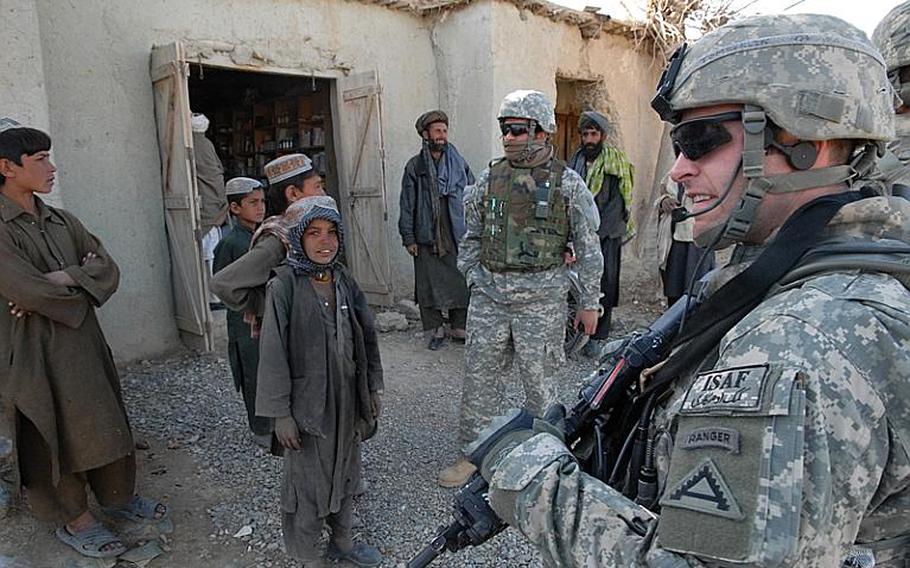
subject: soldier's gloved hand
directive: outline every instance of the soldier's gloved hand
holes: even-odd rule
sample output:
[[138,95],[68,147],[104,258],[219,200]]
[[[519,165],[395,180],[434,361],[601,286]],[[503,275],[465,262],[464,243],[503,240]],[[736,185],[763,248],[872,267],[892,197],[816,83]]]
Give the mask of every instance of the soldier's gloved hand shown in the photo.
[[562,439],[563,435],[562,430],[522,409],[513,411],[509,414],[495,418],[487,429],[482,432],[477,440],[468,446],[467,451],[469,461],[477,467],[484,479],[489,482],[501,461],[520,444],[537,434],[543,432],[548,432]]

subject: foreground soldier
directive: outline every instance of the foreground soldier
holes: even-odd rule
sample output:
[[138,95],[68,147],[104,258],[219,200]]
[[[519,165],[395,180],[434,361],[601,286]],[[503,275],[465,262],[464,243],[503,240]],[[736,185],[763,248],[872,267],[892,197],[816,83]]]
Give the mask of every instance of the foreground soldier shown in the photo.
[[[603,261],[597,234],[598,218],[592,195],[579,175],[555,158],[550,136],[555,130],[554,106],[541,92],[523,90],[505,96],[498,115],[506,157],[493,162],[465,192],[466,233],[460,245],[458,263],[472,291],[468,314],[468,334],[459,439],[464,444],[474,439],[492,417],[501,412],[505,377],[514,354],[526,396],[526,408],[539,414],[555,401],[557,390],[553,371],[564,359],[563,347],[569,282],[563,256],[568,242],[573,240],[577,257],[576,269],[584,289],[577,324],[583,326],[587,335],[594,333],[599,312],[599,287]],[[476,469],[463,457],[439,474],[439,484],[446,487],[461,485]]]
[[885,60],[889,78],[897,93],[895,124],[896,138],[889,146],[891,152],[882,159],[883,180],[887,183],[900,183],[910,188],[910,2],[904,2],[890,11],[875,29],[872,39],[881,52]]
[[[907,276],[910,202],[859,191],[876,155],[893,135],[890,91],[881,58],[861,31],[833,17],[810,15],[752,17],[723,27],[674,55],[651,106],[675,126],[671,136],[678,155],[670,175],[694,200],[695,240],[716,248],[738,242],[732,264],[720,270],[707,291],[708,297],[676,340],[678,347],[644,387],[656,409],[645,430],[659,490],[647,509],[631,499],[646,495],[630,489],[627,496],[584,473],[558,436],[526,430],[508,433],[482,461],[481,470],[491,482],[490,502],[501,517],[537,544],[546,565],[555,566],[906,566],[910,544],[910,299]],[[816,251],[811,259],[802,255],[810,247]]]

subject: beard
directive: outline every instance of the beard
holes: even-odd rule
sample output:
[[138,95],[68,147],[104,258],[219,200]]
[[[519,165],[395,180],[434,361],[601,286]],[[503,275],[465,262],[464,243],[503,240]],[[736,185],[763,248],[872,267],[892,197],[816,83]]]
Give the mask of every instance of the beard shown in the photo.
[[432,152],[440,153],[444,152],[447,147],[447,141],[428,141],[428,149]]
[[584,155],[587,160],[593,160],[597,158],[601,153],[603,149],[603,144],[600,142],[596,144],[584,144],[582,150]]

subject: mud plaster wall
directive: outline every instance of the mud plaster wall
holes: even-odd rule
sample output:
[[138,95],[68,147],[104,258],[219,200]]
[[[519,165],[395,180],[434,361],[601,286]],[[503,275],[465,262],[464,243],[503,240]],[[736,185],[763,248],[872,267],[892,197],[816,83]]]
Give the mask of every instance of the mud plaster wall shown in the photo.
[[[66,203],[102,239],[122,268],[121,288],[104,309],[103,325],[118,360],[127,360],[160,353],[179,346],[172,311],[168,252],[163,220],[160,167],[149,67],[151,45],[182,39],[210,40],[244,45],[270,57],[275,65],[336,73],[378,70],[384,89],[383,102],[390,245],[396,287],[410,283],[410,262],[397,244],[398,184],[405,161],[415,150],[414,111],[437,105],[436,79],[428,32],[422,21],[402,12],[337,0],[217,0],[144,2],[137,0],[110,2],[95,0],[74,4],[36,0],[50,125],[65,186]],[[20,53],[34,52],[39,40],[34,32]],[[32,88],[23,73],[12,87]]]
[[[656,162],[658,158],[662,125],[649,105],[660,71],[657,65],[652,65],[650,57],[634,50],[630,41],[620,36],[604,34],[597,38],[585,40],[577,27],[561,24],[519,9],[514,4],[491,2],[494,28],[492,51],[497,54],[494,65],[494,94],[497,101],[510,91],[521,88],[535,88],[543,91],[556,100],[556,77],[599,81],[598,87],[584,96],[594,103],[594,108],[608,115],[615,123],[614,142],[624,150],[636,168],[633,213],[640,228],[650,213],[651,196]],[[653,282],[657,273],[656,267],[638,256],[637,243],[633,242],[623,248],[622,278],[625,284],[644,281]],[[498,133],[491,132],[495,145],[499,149]],[[491,121],[495,119],[498,106],[492,110]]]
[[439,85],[440,107],[446,110],[450,117],[450,138],[468,162],[476,175],[482,170],[498,150],[499,143],[490,138],[489,133],[495,130],[495,123],[490,121],[490,116],[499,105],[494,91],[492,35],[492,25],[491,2],[476,2],[464,9],[446,13],[434,22],[431,31]]
[[[25,125],[49,131],[50,129],[43,60],[41,49],[41,36],[37,9],[34,0],[4,0],[0,6],[0,36],[4,41],[3,53],[0,57],[3,72],[0,76],[0,117],[10,117]],[[54,205],[62,206],[62,194],[59,174],[53,192],[44,199]]]

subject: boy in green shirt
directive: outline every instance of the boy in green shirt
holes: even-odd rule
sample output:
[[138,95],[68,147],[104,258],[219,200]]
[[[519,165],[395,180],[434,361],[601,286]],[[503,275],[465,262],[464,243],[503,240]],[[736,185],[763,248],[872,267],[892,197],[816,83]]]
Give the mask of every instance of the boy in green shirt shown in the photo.
[[[270,445],[271,428],[269,419],[255,416],[256,374],[259,358],[258,338],[252,337],[251,327],[244,319],[244,314],[240,311],[229,310],[227,314],[228,340],[228,356],[236,389],[241,393],[245,404],[249,425],[255,442],[267,449]],[[226,189],[230,212],[234,220],[234,226],[214,250],[214,273],[218,272],[248,252],[255,230],[263,220],[265,213],[265,199],[262,184],[254,179],[239,176],[227,182]]]

